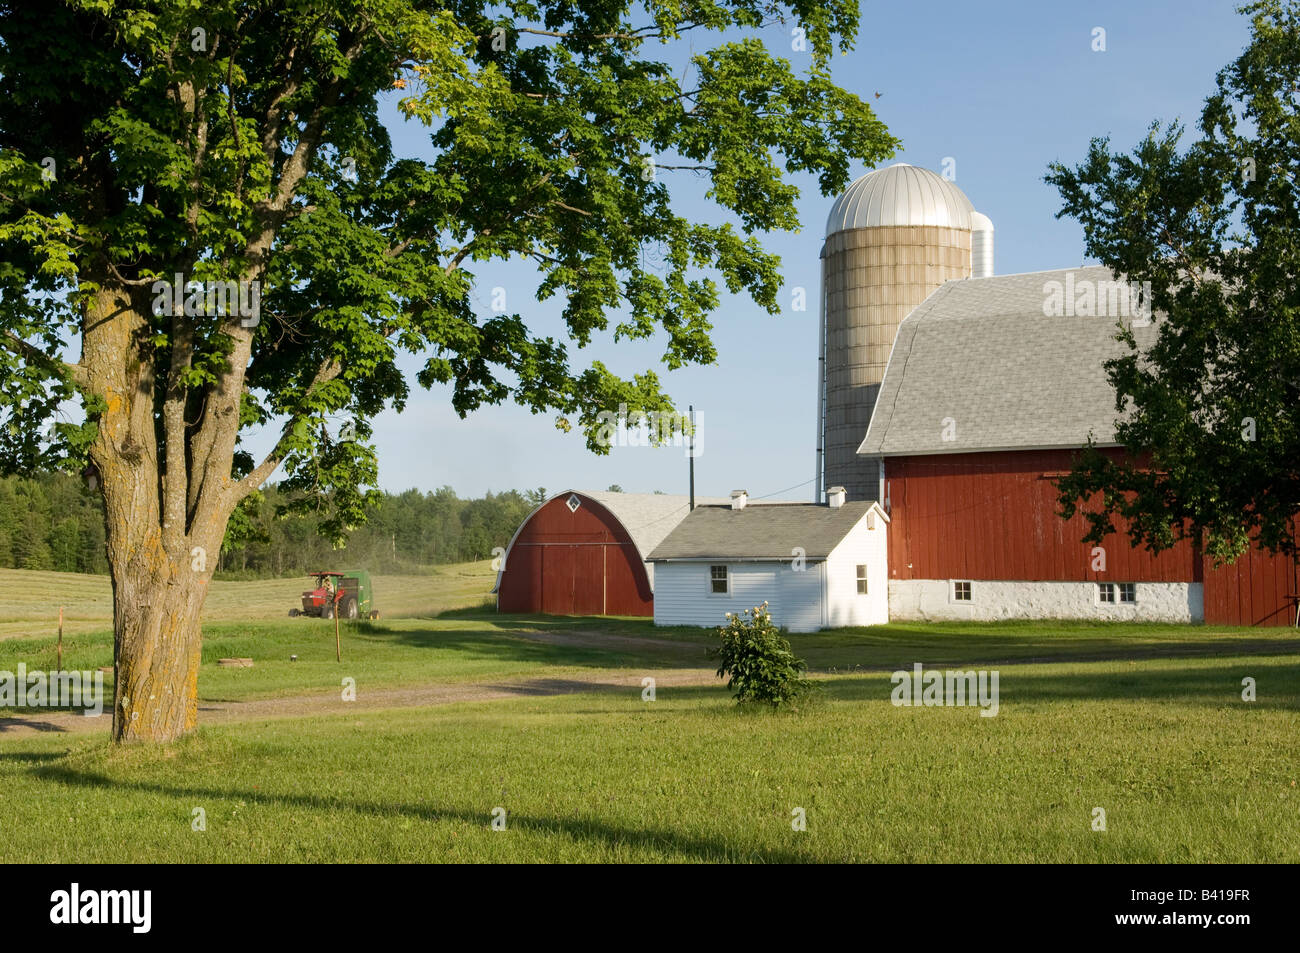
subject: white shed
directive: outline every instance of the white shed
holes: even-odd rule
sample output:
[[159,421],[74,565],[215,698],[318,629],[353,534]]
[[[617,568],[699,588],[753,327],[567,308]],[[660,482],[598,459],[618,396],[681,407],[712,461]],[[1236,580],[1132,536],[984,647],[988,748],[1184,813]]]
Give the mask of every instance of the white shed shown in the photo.
[[658,625],[722,626],[727,612],[738,613],[767,601],[774,623],[793,632],[810,632],[826,628],[880,624],[888,622],[887,515],[876,502],[844,502],[843,491],[832,487],[827,504],[799,503],[749,504],[744,490],[732,493],[732,504],[698,506],[651,553],[647,560],[655,565],[654,621]]

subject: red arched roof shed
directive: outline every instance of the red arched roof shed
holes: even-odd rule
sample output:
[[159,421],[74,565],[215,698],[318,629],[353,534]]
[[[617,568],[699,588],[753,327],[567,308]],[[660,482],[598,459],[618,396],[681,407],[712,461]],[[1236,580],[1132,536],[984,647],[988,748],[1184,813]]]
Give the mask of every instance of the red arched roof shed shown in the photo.
[[496,585],[499,611],[569,615],[653,616],[653,569],[644,558],[689,512],[689,500],[683,496],[566,490],[543,503],[524,520],[506,551]]

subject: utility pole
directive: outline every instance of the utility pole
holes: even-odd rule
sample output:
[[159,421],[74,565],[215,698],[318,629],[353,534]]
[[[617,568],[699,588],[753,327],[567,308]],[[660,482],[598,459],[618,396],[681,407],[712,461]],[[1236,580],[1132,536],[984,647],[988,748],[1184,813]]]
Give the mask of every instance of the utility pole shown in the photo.
[[689,449],[688,453],[689,463],[689,511],[693,511],[695,507],[695,496],[694,463],[695,456],[694,449],[694,424],[693,405],[688,405],[690,433],[689,434]]

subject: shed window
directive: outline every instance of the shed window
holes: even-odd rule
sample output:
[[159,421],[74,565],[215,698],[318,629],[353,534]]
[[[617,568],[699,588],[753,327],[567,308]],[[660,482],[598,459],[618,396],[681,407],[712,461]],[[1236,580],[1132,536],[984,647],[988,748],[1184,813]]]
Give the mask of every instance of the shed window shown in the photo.
[[1098,583],[1098,602],[1105,605],[1124,604],[1136,604],[1136,587],[1134,583],[1106,583]]
[[953,599],[956,601],[972,601],[972,583],[969,581],[954,581],[953,586]]
[[729,591],[729,585],[728,570],[726,565],[714,565],[710,567],[710,593],[715,594],[726,595]]
[[868,594],[868,588],[867,567],[864,563],[856,566],[856,576],[857,590],[858,594]]

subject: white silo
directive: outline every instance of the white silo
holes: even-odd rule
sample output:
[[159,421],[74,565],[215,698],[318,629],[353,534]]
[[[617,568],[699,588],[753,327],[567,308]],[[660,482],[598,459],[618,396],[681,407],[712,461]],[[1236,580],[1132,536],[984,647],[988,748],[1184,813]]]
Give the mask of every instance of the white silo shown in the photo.
[[836,200],[829,215],[822,253],[822,298],[819,359],[817,501],[826,486],[845,486],[849,500],[877,499],[879,488],[877,462],[858,457],[857,451],[867,428],[900,321],[945,281],[971,277],[973,204],[952,182],[928,170],[906,164],[895,164],[860,177]]
[[980,212],[973,212],[971,216],[972,224],[971,249],[971,277],[976,278],[991,277],[994,273],[994,229],[992,221]]

